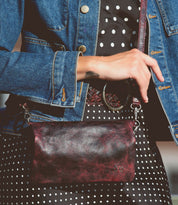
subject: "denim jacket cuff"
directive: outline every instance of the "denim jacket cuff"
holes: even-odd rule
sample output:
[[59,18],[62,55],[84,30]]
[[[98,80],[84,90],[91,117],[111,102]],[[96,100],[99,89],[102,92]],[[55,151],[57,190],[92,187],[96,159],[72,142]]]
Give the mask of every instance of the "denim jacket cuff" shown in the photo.
[[70,52],[63,52],[57,51],[54,56],[52,70],[52,80],[51,84],[52,88],[52,105],[57,106],[66,107],[64,108],[71,107],[75,107],[76,100],[77,86],[77,73],[76,69],[77,67],[78,57],[81,53],[76,51]]

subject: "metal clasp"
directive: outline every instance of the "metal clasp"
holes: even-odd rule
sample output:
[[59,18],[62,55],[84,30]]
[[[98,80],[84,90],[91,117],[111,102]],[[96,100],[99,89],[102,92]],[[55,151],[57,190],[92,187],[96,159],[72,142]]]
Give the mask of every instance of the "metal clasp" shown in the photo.
[[26,103],[25,103],[21,106],[24,111],[24,118],[28,123],[30,119],[29,107],[28,109],[28,107]]
[[134,135],[135,133],[138,129],[140,126],[140,121],[138,119],[138,114],[142,107],[140,102],[137,98],[133,97],[133,102],[130,106],[131,108],[134,112],[134,118],[135,122]]

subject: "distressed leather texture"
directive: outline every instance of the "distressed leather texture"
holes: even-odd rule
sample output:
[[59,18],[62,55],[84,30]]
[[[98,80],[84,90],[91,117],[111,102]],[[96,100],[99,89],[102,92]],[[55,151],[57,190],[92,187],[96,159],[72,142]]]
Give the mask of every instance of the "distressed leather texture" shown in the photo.
[[35,137],[35,144],[34,157],[31,176],[31,182],[36,184],[43,183],[81,183],[88,182],[111,181],[131,181],[134,179],[135,171],[135,138],[133,132],[134,121],[124,120],[123,121],[105,122],[74,122],[48,123],[44,122],[40,123],[32,123],[31,125],[33,129]]

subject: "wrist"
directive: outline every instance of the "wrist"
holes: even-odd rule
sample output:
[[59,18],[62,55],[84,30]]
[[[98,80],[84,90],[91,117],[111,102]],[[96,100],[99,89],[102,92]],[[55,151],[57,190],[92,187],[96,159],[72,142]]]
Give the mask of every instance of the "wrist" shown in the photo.
[[78,60],[77,71],[77,80],[79,80],[91,78],[99,78],[100,76],[100,74],[98,72],[98,58],[100,57],[94,56],[79,56]]

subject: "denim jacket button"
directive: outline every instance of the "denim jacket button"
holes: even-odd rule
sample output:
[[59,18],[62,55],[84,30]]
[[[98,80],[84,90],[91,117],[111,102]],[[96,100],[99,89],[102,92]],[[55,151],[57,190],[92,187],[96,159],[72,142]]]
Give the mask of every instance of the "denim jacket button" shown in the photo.
[[84,15],[85,14],[89,12],[89,7],[86,5],[85,5],[81,7],[81,11]]
[[81,45],[78,47],[78,51],[82,51],[80,52],[84,53],[86,52],[86,46],[85,45]]

